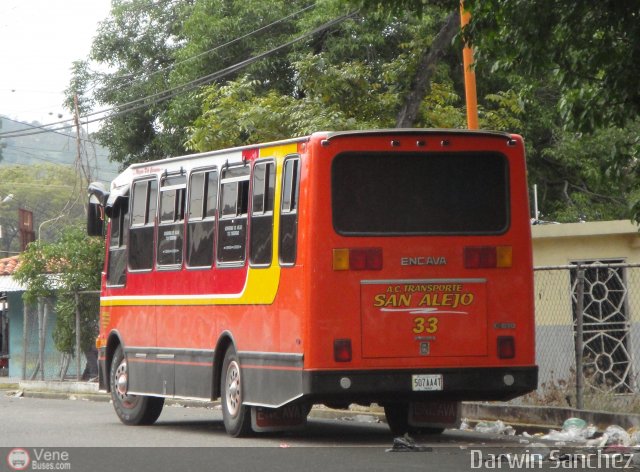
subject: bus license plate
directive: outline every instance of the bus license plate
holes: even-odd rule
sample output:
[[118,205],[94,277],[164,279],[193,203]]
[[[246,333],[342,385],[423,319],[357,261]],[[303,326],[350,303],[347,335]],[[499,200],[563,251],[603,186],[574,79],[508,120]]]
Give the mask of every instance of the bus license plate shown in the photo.
[[443,376],[440,374],[430,374],[426,375],[412,375],[412,391],[438,391],[443,390]]

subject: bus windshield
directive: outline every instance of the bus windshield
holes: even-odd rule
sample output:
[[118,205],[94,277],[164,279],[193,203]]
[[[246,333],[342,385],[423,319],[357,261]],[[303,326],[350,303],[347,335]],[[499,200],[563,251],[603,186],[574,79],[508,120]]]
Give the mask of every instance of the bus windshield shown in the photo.
[[505,156],[497,152],[453,153],[387,153],[345,152],[335,157],[332,167],[332,204],[334,229],[341,235],[361,235],[500,234],[506,232],[509,226],[509,189],[508,164]]

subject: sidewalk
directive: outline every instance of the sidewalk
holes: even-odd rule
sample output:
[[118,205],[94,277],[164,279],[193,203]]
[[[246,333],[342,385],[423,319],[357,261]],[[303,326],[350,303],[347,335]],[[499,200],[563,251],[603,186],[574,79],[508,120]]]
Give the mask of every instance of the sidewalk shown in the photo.
[[[582,411],[571,408],[564,408],[537,406],[519,406],[495,402],[465,402],[462,406],[461,417],[467,419],[470,423],[499,420],[514,427],[518,431],[526,431],[530,433],[538,431],[546,432],[550,429],[561,429],[565,420],[572,417],[578,417],[597,427],[599,431],[604,431],[609,425],[617,425],[625,429],[640,426],[640,415],[604,412]],[[12,378],[0,377],[0,395],[13,393],[25,397],[65,399],[79,399],[110,402],[110,394],[99,392],[97,382],[23,380]],[[384,414],[382,408],[354,407],[349,410],[334,410],[321,406],[314,406],[310,416],[318,418],[339,418],[363,416],[374,422],[384,421]],[[215,407],[220,402],[204,402],[181,400],[168,400],[166,403],[192,407]]]

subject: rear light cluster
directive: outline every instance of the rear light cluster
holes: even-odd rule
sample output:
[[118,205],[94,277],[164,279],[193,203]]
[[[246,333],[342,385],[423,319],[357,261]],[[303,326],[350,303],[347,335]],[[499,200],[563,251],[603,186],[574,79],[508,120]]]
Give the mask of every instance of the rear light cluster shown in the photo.
[[477,246],[473,247],[464,247],[464,267],[468,269],[487,268],[508,268],[512,266],[512,246]]
[[497,339],[497,348],[498,358],[503,359],[513,359],[516,355],[515,338],[511,336],[499,336]]
[[352,350],[351,339],[334,339],[334,360],[337,362],[350,362],[352,359]]
[[382,248],[342,248],[340,249],[333,249],[333,270],[337,271],[346,270],[381,270],[383,265]]

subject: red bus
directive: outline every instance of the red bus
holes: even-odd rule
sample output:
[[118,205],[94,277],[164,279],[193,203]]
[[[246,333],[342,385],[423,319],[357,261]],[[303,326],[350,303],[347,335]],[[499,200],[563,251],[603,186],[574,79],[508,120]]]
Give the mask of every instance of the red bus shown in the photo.
[[[111,392],[116,413],[125,424],[151,424],[159,417],[165,397],[221,401],[225,429],[233,436],[303,423],[312,403],[343,407],[353,403],[382,405],[392,430],[438,432],[455,420],[459,400],[507,400],[536,389],[532,264],[528,198],[523,140],[517,135],[484,131],[396,129],[346,132],[318,132],[307,137],[134,164],[116,178],[108,191],[92,183],[90,215],[106,212],[109,220],[98,339],[101,389]],[[90,217],[90,234],[101,234],[101,223]]]

